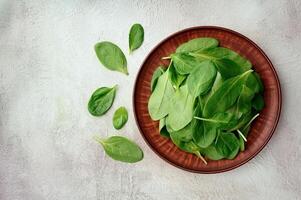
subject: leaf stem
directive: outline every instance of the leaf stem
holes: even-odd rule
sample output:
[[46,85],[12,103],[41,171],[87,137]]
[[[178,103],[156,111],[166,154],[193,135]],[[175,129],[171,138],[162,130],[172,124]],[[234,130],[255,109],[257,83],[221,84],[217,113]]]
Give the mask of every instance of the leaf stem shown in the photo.
[[103,139],[96,135],[94,135],[93,138],[95,141],[103,145],[104,145]]
[[194,154],[198,156],[204,163],[206,165],[207,165],[207,161],[205,159],[200,153],[199,151],[195,151]]
[[218,131],[217,136],[215,139],[215,144],[217,144],[217,140],[218,140],[220,135],[220,131]]
[[257,113],[245,126],[242,130],[242,131],[246,131],[245,130],[259,115],[259,113]]
[[243,134],[238,128],[237,131],[241,137],[242,137],[245,142],[247,142],[247,140],[245,136]]
[[169,56],[165,56],[167,57],[163,57],[160,59],[165,60],[171,59],[171,57]]
[[201,117],[194,116],[194,118],[199,120],[211,122],[216,123],[227,123],[227,121],[217,120],[205,118],[201,118]]

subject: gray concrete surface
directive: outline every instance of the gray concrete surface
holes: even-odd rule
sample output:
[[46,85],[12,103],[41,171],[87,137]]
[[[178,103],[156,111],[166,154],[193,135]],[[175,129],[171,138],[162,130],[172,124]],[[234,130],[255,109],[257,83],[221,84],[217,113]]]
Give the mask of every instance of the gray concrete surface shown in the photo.
[[[162,199],[167,200],[218,199],[227,200],[276,199],[301,199],[301,136],[300,132],[301,126],[301,4],[301,0],[281,0],[219,1],[215,0],[205,1],[157,1],[137,0],[133,1],[77,0],[50,1],[46,0],[0,0],[0,200],[7,200],[103,200],[128,199],[149,200]],[[139,133],[134,120],[131,103],[134,80],[140,65],[150,49],[167,36],[176,31],[189,27],[199,25],[215,25],[227,27],[240,32],[255,41],[267,54],[274,64],[280,78],[283,92],[283,111],[278,128],[268,145],[257,157],[238,169],[225,173],[214,175],[199,175],[180,170],[166,163],[155,155],[145,143]],[[144,161],[132,165],[111,161],[91,138],[95,133],[104,136],[115,134],[124,135],[133,139],[141,146],[145,153]],[[100,40],[109,40],[119,45],[127,54],[130,76],[109,71],[101,66],[94,53],[93,45]],[[87,102],[92,91],[99,86],[109,86],[119,84],[118,93],[113,107],[105,116],[98,118],[91,117],[87,111]],[[128,57],[128,32],[130,25],[138,21],[145,27],[145,41],[142,47],[132,55]],[[113,111],[122,104],[129,109],[129,122],[121,131],[114,131],[111,122]]]

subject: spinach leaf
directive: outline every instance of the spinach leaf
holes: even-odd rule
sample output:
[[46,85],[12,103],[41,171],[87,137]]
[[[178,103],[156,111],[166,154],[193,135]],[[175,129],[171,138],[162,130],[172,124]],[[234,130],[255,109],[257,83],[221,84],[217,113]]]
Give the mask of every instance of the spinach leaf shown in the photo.
[[143,159],[143,153],[139,146],[132,141],[124,137],[118,136],[113,136],[106,139],[103,139],[95,135],[94,139],[100,144],[101,144],[107,155],[111,157],[112,159],[124,162],[130,163],[134,163],[139,161]]
[[162,118],[161,120],[160,118],[159,125],[159,131],[160,135],[161,135],[167,138],[170,138],[170,135],[168,131],[167,130],[165,122],[166,118]]
[[201,121],[198,123],[203,124],[203,129],[199,129],[199,130],[194,132],[193,137],[195,142],[199,147],[204,148],[205,148],[212,144],[215,138],[216,138],[217,130],[217,126],[214,125],[216,124],[205,122],[201,122]]
[[190,53],[188,54],[194,57],[198,60],[200,61],[209,60],[214,60],[212,61],[219,59],[228,59],[233,61],[245,71],[251,69],[252,64],[246,59],[235,52],[229,49],[222,47],[218,47],[214,48],[207,49],[203,50],[200,50],[196,52]]
[[115,97],[117,85],[115,85],[115,86],[111,88],[107,87],[102,87],[98,89],[95,91],[94,92],[91,97],[88,104],[88,110],[92,116],[101,116],[103,115],[109,110],[113,103]]
[[253,73],[256,79],[259,86],[259,92],[261,92],[262,93],[264,89],[264,87],[260,77],[258,73],[254,72]]
[[188,142],[192,140],[192,138],[191,123],[188,124],[188,125],[181,129],[177,131],[172,132],[170,133],[175,140],[175,137],[177,141],[179,141]]
[[244,86],[243,84],[242,89],[237,101],[236,111],[235,111],[237,115],[239,115],[247,113],[251,110],[251,100],[252,100],[254,96],[254,92],[245,85]]
[[151,91],[153,92],[156,86],[157,82],[159,78],[164,72],[165,71],[163,67],[164,66],[159,66],[154,72],[152,76],[151,83]]
[[172,54],[171,57],[172,61],[177,72],[182,75],[189,74],[192,70],[193,68],[198,66],[199,64],[199,62],[193,57],[187,54],[183,53],[174,53],[176,54]]
[[260,111],[264,108],[264,100],[261,94],[257,94],[252,101],[252,106],[255,110]]
[[217,89],[215,93],[212,94],[207,101],[204,108],[203,113],[204,116],[207,117],[213,116],[215,113],[219,112],[223,112],[225,111],[234,104],[238,97],[241,91],[242,87],[242,85],[245,81],[245,77],[253,71],[251,70],[247,71],[242,74],[234,77],[227,80]]
[[172,84],[172,86],[176,89],[178,89],[183,82],[186,78],[186,76],[184,75],[178,74],[174,67],[173,63],[172,65],[172,60],[171,63],[169,67],[169,77],[170,81]]
[[150,97],[148,104],[148,110],[150,115],[153,120],[158,120],[166,116],[169,112],[170,104],[170,100],[174,95],[174,90],[171,83],[168,78],[169,69],[164,74],[159,77],[157,84],[154,91],[153,92]]
[[216,149],[219,154],[229,159],[233,159],[237,154],[239,150],[239,142],[235,135],[233,133],[229,133],[221,132],[217,138],[216,145]]
[[260,80],[258,81],[259,80],[255,77],[257,76],[256,73],[252,72],[254,73],[249,74],[246,80],[246,86],[251,89],[254,93],[257,93],[261,91],[262,89],[262,84]]
[[168,124],[172,130],[176,131],[181,129],[185,127],[192,120],[193,116],[193,114],[194,98],[189,94],[187,85],[183,85],[177,90],[169,103],[170,106],[169,113],[166,119],[166,124]]
[[[240,147],[240,151],[244,151],[245,149],[245,141],[241,135],[239,135],[239,141]],[[250,125],[243,131],[242,132],[242,133],[244,136],[246,138],[250,129]]]
[[201,38],[197,38],[190,40],[187,42],[180,45],[176,50],[177,53],[184,53],[191,52],[199,50],[204,50],[209,48],[213,48],[218,46],[218,40],[217,40],[214,38],[208,38],[205,37]]
[[130,30],[129,37],[129,48],[130,52],[134,51],[134,50],[139,48],[142,44],[144,39],[144,30],[141,24],[133,24]]
[[217,69],[220,73],[223,79],[227,79],[232,77],[241,74],[246,70],[239,66],[238,64],[231,60],[227,58],[223,58],[214,60],[213,61]]
[[195,99],[197,96],[205,94],[212,86],[215,80],[216,74],[217,74],[216,69],[211,61],[203,61],[199,66],[194,68],[191,72],[187,79],[187,84],[189,92]]
[[[192,136],[194,141],[199,147],[204,148],[208,147],[214,140],[216,136],[216,126],[213,125],[194,118],[191,123],[192,127]],[[200,116],[202,112],[201,110],[201,106],[199,103],[194,110],[194,115],[196,116]]]
[[224,113],[218,113],[214,114],[211,118],[204,118],[195,116],[194,119],[195,119],[206,122],[212,126],[215,126],[216,128],[223,129],[227,129],[228,127],[232,127],[238,123],[238,121],[232,113],[222,112]]
[[119,107],[115,112],[113,118],[113,125],[115,129],[121,129],[126,123],[128,119],[128,113],[125,107]]
[[212,160],[219,160],[224,158],[225,157],[218,153],[218,152],[216,148],[214,143],[212,144],[206,148],[201,150],[202,153],[208,158]]
[[230,132],[240,129],[241,129],[251,120],[254,115],[251,111],[249,112],[244,114],[240,117],[238,122],[235,126],[231,127],[228,128],[227,131]]
[[[207,164],[206,160],[204,159],[200,153],[200,147],[195,144],[191,139],[189,140],[187,140],[187,142],[182,140],[183,138],[183,136],[181,135],[185,135],[185,131],[186,132],[187,135],[185,136],[190,136],[192,135],[187,132],[186,131],[191,129],[188,126],[183,129],[179,131],[175,132],[171,132],[170,135],[172,142],[178,147],[182,150],[186,152],[195,154],[197,156],[206,164]],[[184,129],[188,128],[187,129],[187,130]],[[183,134],[181,134],[182,132]]]
[[212,86],[212,87],[207,94],[203,95],[199,97],[200,100],[199,101],[201,105],[202,110],[203,110],[206,103],[209,97],[212,96],[213,92],[214,94],[218,88],[222,85],[223,81],[223,80],[219,72],[217,72],[217,74],[215,78],[215,80]]
[[97,43],[94,48],[97,56],[99,60],[104,66],[110,70],[117,71],[121,72],[127,75],[128,75],[127,66],[127,61],[125,56],[121,49],[116,45],[110,42],[105,41],[103,42]]

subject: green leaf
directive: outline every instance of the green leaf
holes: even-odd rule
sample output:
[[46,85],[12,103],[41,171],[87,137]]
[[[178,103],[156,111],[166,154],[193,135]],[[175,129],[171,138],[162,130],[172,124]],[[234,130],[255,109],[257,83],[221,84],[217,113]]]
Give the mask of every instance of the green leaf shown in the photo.
[[258,83],[259,87],[259,92],[263,92],[264,88],[263,84],[260,77],[258,73],[254,72],[253,73]]
[[203,132],[201,129],[197,132],[194,132],[194,140],[197,145],[202,148],[205,148],[212,144],[214,140],[216,137],[217,132],[217,128],[214,124],[206,122],[198,122],[203,124]]
[[176,50],[177,53],[184,53],[191,52],[199,50],[204,50],[209,48],[213,48],[218,46],[218,40],[217,40],[214,38],[208,38],[205,37],[201,38],[197,38],[190,40],[187,42],[180,45]]
[[253,72],[254,73],[249,74],[246,80],[246,86],[251,89],[254,93],[258,93],[258,92],[262,91],[262,85],[261,81],[257,79],[257,74]]
[[169,67],[169,77],[170,81],[172,84],[172,86],[176,89],[178,89],[183,82],[186,78],[186,76],[184,75],[178,74],[174,67],[173,63],[172,65],[172,60],[171,63]]
[[200,95],[204,94],[210,90],[215,80],[216,74],[217,74],[216,69],[211,61],[203,61],[199,66],[194,68],[191,72],[187,79],[187,83],[188,89],[191,95],[195,98]]
[[153,92],[150,97],[148,104],[148,110],[150,115],[153,120],[159,120],[164,117],[169,113],[170,104],[170,100],[173,96],[174,94],[174,90],[168,78],[169,69],[164,74],[159,77],[157,84]]
[[182,75],[189,74],[192,70],[193,68],[198,66],[200,63],[194,57],[187,55],[189,54],[181,53],[174,53],[176,54],[172,54],[171,57],[173,64],[177,72]]
[[245,85],[244,86],[243,84],[242,89],[237,101],[236,108],[235,112],[237,116],[241,116],[243,114],[247,113],[251,111],[251,102],[254,96],[254,92]]
[[144,30],[141,24],[133,24],[130,30],[129,37],[129,46],[130,52],[131,52],[137,49],[142,45],[144,38]]
[[203,110],[206,103],[209,97],[211,97],[222,84],[224,82],[219,72],[217,72],[217,74],[215,78],[215,80],[211,88],[208,93],[199,97],[200,99],[200,101],[199,101],[201,105],[202,110]]
[[[178,147],[182,150],[186,152],[195,154],[197,156],[206,164],[207,164],[206,160],[204,159],[200,153],[201,148],[192,141],[189,137],[191,136],[190,132],[191,133],[189,125],[183,129],[176,132],[171,132],[170,135],[172,142]],[[183,139],[183,135],[184,135],[189,138],[190,139],[184,140]],[[188,131],[189,129],[189,132]]]
[[206,122],[206,123],[212,125],[210,126],[215,126],[217,128],[221,129],[225,129],[229,127],[232,127],[238,123],[238,121],[233,114],[234,113],[229,113],[225,112],[223,113],[218,113],[214,114],[211,118],[204,118],[195,116],[194,119],[195,119]]
[[180,130],[175,132],[171,132],[170,135],[172,141],[177,147],[186,152],[193,153],[199,157],[206,163],[203,158],[200,154],[199,152],[201,149],[200,147],[195,144],[192,140],[191,132],[191,128],[190,124],[184,128]]
[[172,132],[170,133],[171,137],[174,140],[178,141],[177,144],[179,141],[188,142],[192,140],[192,138],[191,123],[188,124],[188,125],[181,129],[177,131]]
[[228,59],[233,61],[245,71],[251,69],[252,65],[249,60],[246,59],[235,52],[229,49],[222,47],[215,47],[217,48],[212,48],[198,51],[193,53],[190,53],[188,54],[196,58],[197,60],[202,61],[207,60],[211,60],[213,61],[219,59]]
[[[244,151],[245,149],[245,142],[242,136],[239,135],[239,141],[240,147],[240,151]],[[250,125],[247,127],[246,128],[243,132],[242,130],[242,132],[245,137],[246,138],[250,129]]]
[[193,114],[194,98],[189,94],[187,85],[183,85],[177,90],[172,98],[168,102],[170,106],[169,113],[166,119],[166,123],[171,129],[175,131],[179,130],[183,128],[192,120],[193,116]]
[[241,74],[246,71],[246,70],[233,61],[227,58],[223,58],[214,60],[213,61],[217,69],[220,73],[223,79],[227,79],[238,75]]
[[255,110],[260,111],[264,108],[264,100],[261,94],[257,94],[252,101],[252,106]]
[[202,153],[208,158],[212,160],[220,160],[224,158],[221,154],[220,155],[216,149],[214,142],[213,144],[212,144],[208,147],[204,149],[201,150]]
[[219,154],[229,159],[233,159],[237,154],[239,150],[239,142],[235,135],[232,133],[227,133],[221,132],[218,137],[216,143],[216,149]]
[[115,86],[111,88],[107,87],[102,87],[93,92],[88,104],[88,110],[92,116],[101,116],[105,114],[108,111],[112,105],[113,104],[116,92],[117,85],[115,85]]
[[113,118],[113,125],[115,129],[121,129],[126,123],[128,119],[128,113],[125,107],[119,107],[115,112]]
[[159,78],[164,72],[165,71],[163,67],[164,66],[159,66],[154,72],[152,76],[151,83],[151,91],[153,92],[156,86],[157,82]]
[[97,43],[94,48],[97,56],[99,60],[106,68],[110,70],[117,71],[121,72],[127,75],[128,75],[127,66],[127,61],[125,56],[121,49],[116,45],[110,42],[105,41],[103,42]]
[[111,157],[113,159],[119,161],[130,163],[134,163],[139,161],[143,159],[143,153],[139,146],[132,141],[124,137],[118,136],[113,136],[106,139],[102,139],[95,135],[94,139],[100,144],[101,144],[107,155]]
[[[198,120],[194,118],[191,123],[192,127],[192,136],[194,141],[199,147],[204,148],[208,147],[214,140],[216,137],[216,127],[209,124],[209,123]],[[201,106],[199,103],[194,110],[194,115],[199,116],[200,116],[202,112],[201,110]]]
[[160,118],[159,125],[159,132],[161,136],[168,138],[170,138],[170,134],[169,133],[167,130],[165,122],[166,118],[162,118],[161,120]]
[[215,113],[220,112],[224,112],[234,104],[240,94],[242,87],[242,86],[245,81],[245,77],[253,71],[251,70],[247,71],[242,74],[234,77],[227,80],[217,89],[215,93],[212,94],[208,99],[206,103],[203,112],[203,116],[208,117],[213,116]]
[[250,112],[243,114],[240,118],[238,122],[235,126],[231,127],[228,127],[230,128],[226,130],[229,132],[230,132],[234,131],[238,129],[242,129],[252,118],[254,115],[251,111]]

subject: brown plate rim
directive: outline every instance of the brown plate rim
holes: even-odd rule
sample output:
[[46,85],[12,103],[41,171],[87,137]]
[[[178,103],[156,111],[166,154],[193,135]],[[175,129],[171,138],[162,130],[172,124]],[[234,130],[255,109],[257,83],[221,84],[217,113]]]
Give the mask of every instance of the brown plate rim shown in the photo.
[[[132,104],[134,112],[134,117],[140,133],[146,143],[151,149],[154,152],[162,159],[168,163],[180,169],[191,172],[195,173],[204,174],[213,174],[225,172],[232,170],[239,167],[243,165],[249,161],[257,155],[267,144],[271,138],[274,133],[279,121],[280,116],[282,107],[282,96],[280,82],[278,76],[274,67],[272,63],[268,57],[264,52],[257,44],[247,37],[238,32],[227,28],[216,26],[195,26],[178,31],[170,35],[158,43],[148,54],[145,58],[140,67],[136,76],[134,85],[133,90],[132,100]],[[135,107],[136,86],[142,69],[150,55],[163,43],[175,36],[184,32],[195,30],[199,29],[213,29],[225,31],[233,34],[244,39],[253,45],[257,49],[258,49],[263,56],[267,60],[276,80],[277,86],[277,91],[279,98],[278,107],[278,111],[275,122],[271,131],[268,137],[264,142],[260,148],[245,160],[237,164],[223,169],[208,171],[195,170],[186,168],[178,165],[173,162],[169,160],[158,152],[149,142],[145,136],[139,123],[138,124],[136,105]]]

